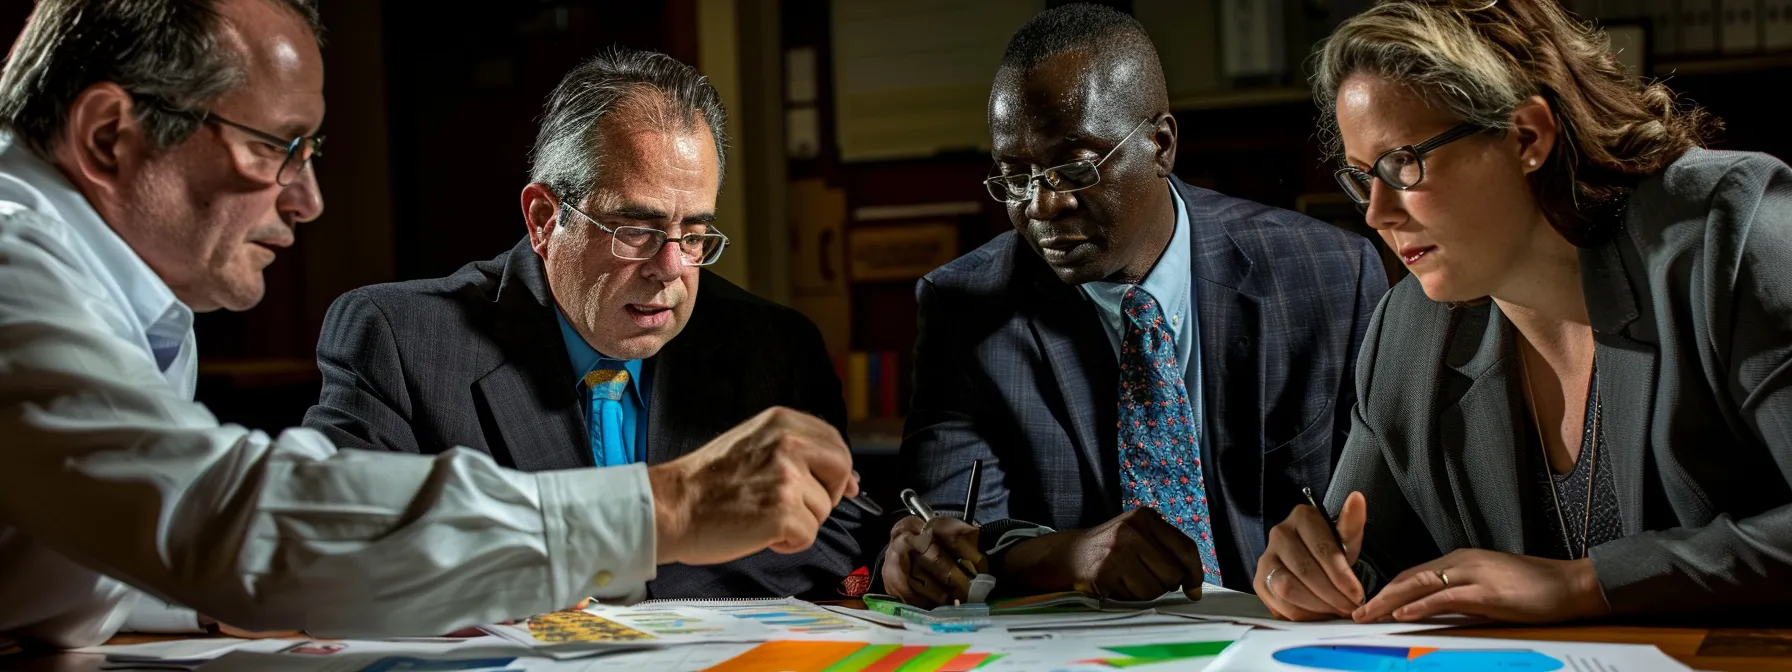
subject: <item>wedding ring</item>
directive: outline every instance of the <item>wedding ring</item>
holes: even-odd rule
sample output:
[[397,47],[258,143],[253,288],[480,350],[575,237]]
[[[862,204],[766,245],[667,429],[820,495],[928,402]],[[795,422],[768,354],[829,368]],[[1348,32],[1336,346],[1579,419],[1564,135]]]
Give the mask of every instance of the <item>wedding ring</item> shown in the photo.
[[1450,585],[1450,580],[1444,570],[1440,569],[1434,571],[1434,573],[1442,583],[1444,588],[1448,588]]
[[1269,589],[1273,580],[1280,568],[1279,566],[1271,569],[1269,573],[1265,576],[1264,586],[1267,591]]

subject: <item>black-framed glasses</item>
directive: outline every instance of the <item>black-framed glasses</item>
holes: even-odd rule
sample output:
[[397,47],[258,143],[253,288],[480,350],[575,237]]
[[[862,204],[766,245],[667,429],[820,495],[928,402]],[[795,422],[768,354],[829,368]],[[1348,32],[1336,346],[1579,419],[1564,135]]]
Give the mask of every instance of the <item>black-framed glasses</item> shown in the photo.
[[1037,173],[1019,173],[1008,175],[995,175],[984,180],[987,190],[995,200],[1006,203],[1022,203],[1032,199],[1034,183],[1038,183],[1055,192],[1067,193],[1089,188],[1100,183],[1100,167],[1122,146],[1152,119],[1146,118],[1137,125],[1106,154],[1094,161],[1084,159],[1045,169]]
[[1424,156],[1447,144],[1482,131],[1482,126],[1470,123],[1463,123],[1420,143],[1391,149],[1379,155],[1371,165],[1371,173],[1346,165],[1336,170],[1334,176],[1345,193],[1360,207],[1366,207],[1370,199],[1373,179],[1378,178],[1392,188],[1403,191],[1418,185],[1425,178]]
[[706,266],[715,263],[729,244],[729,238],[712,227],[708,233],[688,233],[673,239],[663,230],[657,228],[636,226],[608,226],[569,203],[564,203],[567,209],[577,214],[612,236],[611,252],[615,257],[626,260],[637,261],[652,259],[669,240],[676,240],[681,254],[681,259],[686,266]]

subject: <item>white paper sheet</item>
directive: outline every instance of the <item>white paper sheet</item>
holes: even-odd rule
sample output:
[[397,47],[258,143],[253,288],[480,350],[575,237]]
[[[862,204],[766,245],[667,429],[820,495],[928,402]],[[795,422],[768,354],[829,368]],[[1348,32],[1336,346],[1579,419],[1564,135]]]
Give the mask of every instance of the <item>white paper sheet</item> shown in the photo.
[[1683,671],[1690,669],[1652,646],[1443,637],[1395,636],[1323,639],[1299,632],[1276,632],[1257,630],[1235,643],[1207,668],[1215,672],[1313,672],[1317,670],[1376,670],[1380,672],[1425,672],[1434,671],[1491,672],[1548,672],[1552,670],[1618,672]]

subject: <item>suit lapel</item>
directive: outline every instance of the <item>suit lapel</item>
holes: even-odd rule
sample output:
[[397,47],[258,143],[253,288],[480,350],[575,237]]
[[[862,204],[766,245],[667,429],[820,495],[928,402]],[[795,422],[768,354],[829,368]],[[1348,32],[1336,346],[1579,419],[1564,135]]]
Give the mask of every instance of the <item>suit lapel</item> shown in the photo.
[[[1245,565],[1252,565],[1265,544],[1267,526],[1281,522],[1264,515],[1266,495],[1261,421],[1264,416],[1258,385],[1262,345],[1256,337],[1262,333],[1260,300],[1249,291],[1252,262],[1231,238],[1224,220],[1203,208],[1200,194],[1178,180],[1173,180],[1189,216],[1192,284],[1197,317],[1199,369],[1190,366],[1184,380],[1191,390],[1198,385],[1202,395],[1202,455],[1210,502],[1220,502],[1224,515],[1221,520]],[[1232,569],[1249,573],[1251,566]]]
[[[743,359],[730,362],[729,343],[721,340],[720,335],[735,333],[716,321],[721,320],[715,302],[721,298],[711,298],[709,303],[697,299],[686,327],[657,354],[644,362],[643,372],[648,376],[648,422],[646,436],[646,459],[649,464],[658,464],[675,459],[697,448],[733,426],[724,420],[738,407],[736,379],[754,367]],[[701,270],[700,286],[722,282],[720,278],[710,279],[709,271]],[[718,371],[731,371],[735,375],[711,375]]]
[[1581,251],[1583,289],[1595,334],[1601,426],[1610,456],[1625,535],[1644,532],[1644,460],[1649,444],[1659,351],[1643,338],[1654,339],[1633,329],[1642,314],[1631,287],[1620,245],[1625,240],[1622,233],[1601,247]]
[[1116,511],[1120,493],[1113,487],[1118,468],[1117,452],[1103,449],[1115,444],[1117,416],[1118,364],[1097,312],[1076,289],[1061,282],[1023,242],[1015,245],[1016,267],[1023,269],[1015,281],[1029,284],[1026,294],[1034,298],[1029,322],[1042,356],[1049,365],[1051,381],[1058,388],[1064,407],[1054,410],[1057,417],[1069,418],[1068,430],[1084,463],[1084,473],[1091,474],[1105,501],[1112,502]]
[[[1533,462],[1521,450],[1537,450],[1529,436],[1535,434],[1534,425],[1515,412],[1525,407],[1516,354],[1516,331],[1492,304],[1455,309],[1439,318],[1452,321],[1447,330],[1445,361],[1448,368],[1436,393],[1440,411],[1424,436],[1432,459],[1427,474],[1413,473],[1416,478],[1434,480],[1432,487],[1413,489],[1438,493],[1435,501],[1414,504],[1421,517],[1437,519],[1430,527],[1434,532],[1456,532],[1454,539],[1438,539],[1441,546],[1482,548],[1524,554],[1530,526],[1537,509],[1522,480]],[[1496,514],[1517,510],[1517,515]]]
[[525,238],[507,257],[495,303],[495,337],[504,356],[502,364],[473,383],[491,417],[481,420],[494,426],[516,468],[525,471],[594,466],[576,388],[556,321],[541,262]]

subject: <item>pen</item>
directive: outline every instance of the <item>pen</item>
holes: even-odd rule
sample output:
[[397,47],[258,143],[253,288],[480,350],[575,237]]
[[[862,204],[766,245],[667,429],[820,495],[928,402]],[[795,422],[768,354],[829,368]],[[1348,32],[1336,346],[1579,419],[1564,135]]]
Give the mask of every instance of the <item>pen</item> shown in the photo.
[[[865,491],[861,489],[860,493],[856,496],[847,499],[859,508],[872,516],[881,516],[884,512],[882,508],[871,499]],[[862,481],[859,477],[858,473],[854,470],[853,475],[855,480],[861,482],[862,489]]]
[[974,460],[971,468],[963,512],[963,519],[967,524],[976,525],[975,513],[980,487],[981,460]]
[[1344,547],[1340,534],[1337,529],[1336,522],[1316,500],[1310,487],[1303,487],[1302,491],[1310,505],[1315,508],[1326,522],[1333,538],[1342,551]]
[[920,500],[918,493],[912,489],[905,489],[900,492],[899,497],[910,512],[919,517],[925,522],[931,521],[935,517],[935,513],[925,503]]

